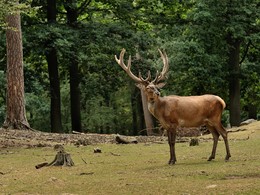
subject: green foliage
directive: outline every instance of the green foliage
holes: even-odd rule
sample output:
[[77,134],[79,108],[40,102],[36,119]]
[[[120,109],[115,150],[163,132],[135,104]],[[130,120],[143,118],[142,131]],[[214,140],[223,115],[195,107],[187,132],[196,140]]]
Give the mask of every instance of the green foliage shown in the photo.
[[259,81],[260,76],[256,72],[252,72],[249,76],[248,74],[246,85],[247,83],[247,88],[245,90],[245,96],[248,100],[250,102],[254,105],[256,106],[260,104],[260,79]]
[[113,119],[114,125],[114,133],[117,133],[127,135],[132,135],[134,130],[132,128],[132,113],[130,97],[131,97],[130,92],[131,88],[127,85],[120,88],[116,92],[112,94],[111,101],[111,106],[113,107],[113,111],[115,118]]
[[6,27],[6,24],[5,19],[7,14],[11,14],[22,13],[20,12],[27,14],[33,15],[38,8],[39,7],[35,7],[33,10],[30,5],[32,1],[33,0],[22,1],[20,2],[16,0],[1,0],[0,3],[0,27]]
[[[24,50],[26,105],[29,122],[33,128],[48,131],[50,122],[49,115],[50,103],[48,70],[45,55],[49,48],[56,47],[58,54],[62,103],[62,119],[64,128],[68,133],[71,129],[70,118],[69,72],[69,59],[75,59],[78,63],[80,72],[81,110],[83,129],[89,132],[118,133],[132,134],[132,124],[131,89],[126,73],[115,63],[114,54],[119,55],[122,48],[126,48],[125,62],[132,55],[132,70],[136,75],[140,71],[144,77],[149,69],[154,77],[156,70],[161,70],[162,64],[157,49],[160,48],[166,51],[170,60],[170,67],[169,78],[163,92],[165,94],[192,95],[208,93],[214,93],[224,98],[228,104],[228,79],[227,54],[228,48],[226,40],[227,35],[231,34],[232,38],[241,40],[241,89],[243,109],[249,104],[259,105],[259,65],[260,19],[259,4],[257,0],[242,1],[238,0],[227,1],[201,0],[196,1],[142,0],[131,1],[125,0],[92,0],[88,6],[79,8],[78,23],[72,27],[67,26],[65,10],[63,1],[57,2],[58,15],[56,24],[48,25],[46,21],[46,1],[33,0],[29,5],[38,9],[30,9],[26,15],[22,13],[23,46]],[[4,79],[5,61],[5,36],[0,35],[0,66],[1,72],[0,79]],[[4,120],[4,106],[5,102],[4,87],[4,82],[1,82],[1,110],[0,119]],[[13,7],[0,3],[1,18],[5,12]],[[80,7],[86,1],[80,0],[75,6]]]
[[35,129],[48,132],[50,131],[50,106],[49,108],[50,100],[47,93],[45,92],[43,90],[41,95],[33,93],[26,93],[25,95],[27,118],[30,125],[33,129]]
[[83,120],[83,125],[84,125],[87,132],[106,133],[112,133],[114,132],[110,132],[112,128],[114,130],[115,127],[112,125],[111,127],[111,121],[115,120],[115,116],[114,113],[113,108],[107,105],[103,97],[99,96],[94,97],[94,98],[87,100],[86,105],[86,109],[84,113],[83,118],[86,120]]
[[[254,56],[258,56],[256,50],[260,51],[257,45],[259,37],[259,14],[257,1],[221,1],[217,2],[213,0],[211,1],[199,0],[185,13],[187,17],[183,17],[186,22],[182,23],[183,29],[178,36],[174,36],[167,34],[172,41],[165,42],[165,39],[158,38],[159,43],[163,43],[169,56],[171,56],[170,62],[172,66],[170,76],[171,83],[175,85],[169,90],[179,94],[186,95],[208,93],[215,93],[227,100],[228,92],[228,78],[229,76],[227,62],[227,53],[228,49],[226,40],[227,34],[232,34],[232,38],[241,40],[242,45],[241,52],[241,61],[244,56],[246,61],[250,59],[259,70],[259,64]],[[241,78],[243,83],[249,82],[244,78],[250,78],[250,74]],[[247,52],[248,47],[246,43],[249,43],[250,51],[255,50],[251,54]],[[259,73],[255,76],[259,81]],[[246,97],[246,105],[250,102]],[[245,69],[241,71],[249,71]]]
[[81,87],[82,97],[81,95],[82,103],[82,117],[83,129],[89,132],[108,133],[120,133],[129,134],[131,127],[131,118],[130,99],[130,95],[129,90],[125,87],[118,88],[118,91],[112,93],[108,93],[111,95],[102,96],[102,94],[105,95],[100,89],[106,86],[99,86],[98,81],[100,79],[98,74],[87,75],[88,81],[83,83]]
[[4,71],[0,71],[0,123],[3,124],[5,119],[5,113],[6,105],[5,107],[6,101],[5,87],[6,85],[6,79]]
[[6,59],[5,55],[6,51],[5,33],[4,32],[0,30],[0,69],[2,70],[6,70]]
[[[255,35],[254,34],[255,39],[254,40],[250,39],[243,52],[245,53],[247,52],[247,56],[244,61],[241,65],[241,68],[243,72],[242,76],[242,80],[241,87],[243,92],[242,99],[243,106],[246,107],[249,105],[255,106],[258,110],[258,114],[259,113],[260,107],[259,108],[260,102],[260,82],[260,61],[259,57],[260,53],[259,45],[259,41],[256,40],[260,38],[260,37]],[[247,51],[246,50],[247,47],[249,47]],[[249,37],[252,38],[252,36]]]
[[28,121],[31,127],[35,129],[45,131],[49,131],[50,129],[50,106],[49,108],[50,101],[49,92],[45,89],[46,83],[44,82],[47,82],[44,77],[45,76],[41,72],[37,72],[37,68],[33,66],[38,64],[36,63],[33,65],[29,63],[24,65],[25,71],[25,96],[26,112]]
[[221,94],[225,94],[226,92],[222,87],[226,85],[224,80],[226,76],[225,68],[223,65],[225,61],[221,56],[210,54],[205,49],[202,45],[192,40],[190,41],[176,41],[168,44],[164,47],[171,48],[166,50],[169,56],[173,56],[170,59],[170,71],[171,69],[169,81],[174,84],[168,88],[180,95],[189,95],[210,93]]
[[31,55],[24,58],[24,77],[25,97],[26,113],[29,124],[34,129],[45,131],[50,131],[50,99],[48,89],[48,79],[46,71],[46,67],[44,67],[44,61],[41,55],[36,58],[38,59],[34,59],[35,56]]

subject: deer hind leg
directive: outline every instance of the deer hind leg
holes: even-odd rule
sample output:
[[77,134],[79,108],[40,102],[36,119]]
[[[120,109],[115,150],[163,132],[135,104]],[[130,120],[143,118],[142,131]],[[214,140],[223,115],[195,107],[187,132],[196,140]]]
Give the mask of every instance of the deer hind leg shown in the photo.
[[228,134],[226,130],[222,125],[221,123],[220,126],[219,124],[217,128],[216,126],[216,128],[220,134],[223,138],[225,144],[226,150],[226,154],[225,161],[228,161],[231,156],[229,147],[228,138]]
[[215,159],[216,151],[217,146],[219,137],[220,134],[218,132],[214,127],[207,125],[207,127],[211,133],[213,137],[213,146],[211,155],[208,159],[208,161],[212,161],[210,160]]
[[172,130],[167,130],[168,139],[168,143],[170,148],[170,159],[168,163],[168,164],[172,165],[170,164],[175,164],[176,161],[175,148],[176,132],[177,131],[170,129]]

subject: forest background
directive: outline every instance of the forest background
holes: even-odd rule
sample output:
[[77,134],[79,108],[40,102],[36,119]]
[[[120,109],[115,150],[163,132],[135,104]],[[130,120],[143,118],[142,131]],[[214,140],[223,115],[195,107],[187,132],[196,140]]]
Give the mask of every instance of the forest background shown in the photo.
[[[260,111],[260,4],[258,0],[231,0],[227,1],[203,0],[163,0],[159,1],[149,0],[53,0],[20,1],[31,7],[21,14],[22,35],[26,116],[31,127],[38,130],[54,132],[69,132],[73,130],[85,132],[106,133],[118,133],[128,135],[136,135],[144,133],[145,125],[140,91],[115,62],[114,55],[118,55],[123,47],[127,49],[127,56],[132,55],[132,70],[136,75],[140,71],[144,76],[150,69],[154,77],[157,70],[161,71],[162,63],[157,50],[159,48],[165,50],[170,60],[170,70],[166,86],[162,91],[162,95],[197,95],[209,93],[218,95],[226,101],[227,108],[223,116],[223,121],[226,125],[237,126],[243,120],[249,118],[259,119]],[[5,28],[1,19],[0,47],[0,124],[4,123],[6,115],[6,89],[7,83],[6,79],[7,63]],[[6,9],[5,1],[1,1],[0,8]],[[155,121],[154,126],[159,126]]]

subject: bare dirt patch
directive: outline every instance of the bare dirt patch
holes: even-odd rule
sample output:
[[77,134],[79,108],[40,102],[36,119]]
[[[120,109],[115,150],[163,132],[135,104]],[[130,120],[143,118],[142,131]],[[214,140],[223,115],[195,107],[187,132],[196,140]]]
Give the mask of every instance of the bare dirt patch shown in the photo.
[[[67,134],[49,133],[37,131],[25,130],[12,130],[0,129],[0,148],[13,147],[51,147],[57,144],[73,144],[77,146],[82,145],[86,146],[87,145],[93,145],[103,143],[116,143],[116,134],[90,134],[86,133],[78,134]],[[155,136],[136,136],[135,138],[139,143],[156,142],[163,142],[167,140],[167,137]],[[122,136],[127,139],[131,139],[134,137],[126,136]]]
[[254,178],[258,179],[256,178],[260,178],[260,174],[258,173],[254,174],[242,175],[229,175],[224,178],[225,179],[229,180],[236,179],[243,179]]
[[[84,145],[93,145],[103,143],[116,143],[116,134],[96,134],[90,133],[68,134],[63,134],[42,132],[38,131],[26,130],[8,130],[0,128],[0,148],[17,147],[52,147],[57,144],[63,144],[61,145],[69,144],[73,144],[77,146]],[[228,129],[229,135],[229,139],[234,140],[247,140],[254,135],[255,132],[260,130],[260,121],[257,121],[250,124],[239,127]],[[129,136],[122,136],[123,138],[128,139],[136,139],[138,143],[163,143],[167,142],[167,137],[163,136],[137,136],[133,137]],[[208,135],[199,136],[197,133],[194,137],[198,137],[200,142],[204,141],[208,141],[212,140],[212,135],[208,134]],[[177,142],[190,142],[190,137],[184,137],[180,132],[178,135]]]

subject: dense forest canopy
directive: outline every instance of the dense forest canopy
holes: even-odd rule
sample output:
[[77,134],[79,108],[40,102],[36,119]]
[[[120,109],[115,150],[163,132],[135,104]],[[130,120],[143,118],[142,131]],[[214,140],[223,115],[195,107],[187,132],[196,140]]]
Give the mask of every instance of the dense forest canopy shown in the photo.
[[[32,0],[23,7],[31,6],[30,10],[22,14],[23,49],[24,55],[25,93],[27,118],[32,128],[50,132],[55,125],[52,120],[56,120],[51,115],[60,114],[61,124],[57,126],[63,132],[69,132],[75,130],[100,133],[141,134],[145,128],[141,103],[141,96],[139,91],[121,68],[115,62],[114,55],[119,55],[122,48],[126,49],[126,60],[130,54],[132,58],[132,70],[136,74],[140,71],[145,76],[150,69],[154,77],[157,70],[161,70],[162,64],[157,48],[161,48],[167,52],[170,62],[170,71],[166,86],[162,91],[163,95],[175,94],[180,95],[198,95],[207,93],[216,94],[223,98],[228,105],[223,118],[225,124],[235,125],[243,119],[260,117],[260,4],[258,0],[243,1],[239,0],[222,1],[206,0],[181,0],[177,1],[163,0],[159,1],[151,0],[65,0],[61,1],[39,0]],[[6,95],[5,89],[6,53],[4,15],[0,15],[2,28],[0,39],[0,123],[4,122]],[[55,75],[53,71],[57,73],[54,82],[60,93],[60,112],[51,112],[53,101],[52,85],[50,81]],[[56,59],[57,70],[50,69],[53,59]],[[7,10],[3,1],[0,5],[0,10]]]

